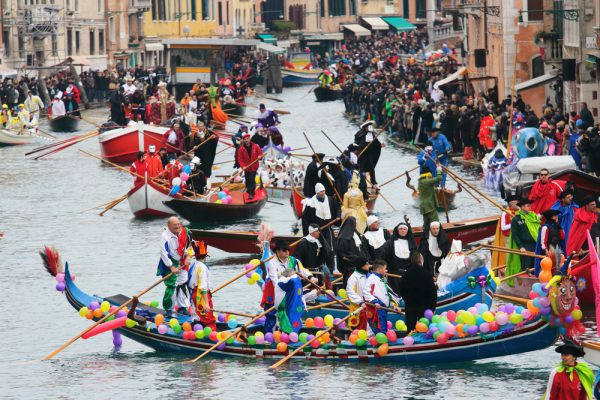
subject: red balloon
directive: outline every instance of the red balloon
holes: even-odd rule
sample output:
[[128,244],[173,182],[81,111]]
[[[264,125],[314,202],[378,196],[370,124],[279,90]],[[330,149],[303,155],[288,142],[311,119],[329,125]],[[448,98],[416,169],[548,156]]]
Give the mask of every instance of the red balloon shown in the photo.
[[213,331],[212,331],[209,336],[209,339],[212,341],[217,341],[217,332]]
[[377,346],[378,344],[377,340],[376,340],[375,336],[371,336],[369,339],[369,343],[373,346]]
[[386,334],[387,337],[389,342],[393,343],[396,342],[397,338],[397,335],[394,330],[390,329],[389,328]]
[[449,338],[447,337],[449,336],[444,333],[443,333],[439,335],[438,334],[437,341],[439,344],[443,344],[447,343]]
[[489,325],[490,331],[495,332],[499,329],[499,324],[495,321],[493,321],[489,323]]

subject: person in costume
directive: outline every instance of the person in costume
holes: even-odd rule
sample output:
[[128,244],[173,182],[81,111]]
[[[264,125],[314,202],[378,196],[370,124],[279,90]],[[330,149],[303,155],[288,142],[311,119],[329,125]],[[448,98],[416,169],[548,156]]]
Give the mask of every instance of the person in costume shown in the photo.
[[567,245],[566,248],[566,254],[570,254],[573,252],[578,252],[583,248],[586,241],[586,232],[591,229],[594,224],[597,224],[598,220],[596,197],[592,196],[588,196],[583,200],[581,208],[580,208],[575,211],[573,222],[569,232]]
[[145,181],[145,177],[148,170],[148,164],[146,158],[146,154],[144,151],[140,151],[137,153],[137,157],[136,161],[131,164],[130,169],[130,173],[134,179],[134,185],[136,186],[140,184]]
[[[266,265],[266,269],[267,279],[263,288],[263,294],[261,302],[261,306],[265,311],[272,307],[276,304],[276,297],[275,289],[283,272],[287,269],[291,269],[295,271],[301,276],[316,284],[318,282],[317,278],[313,276],[311,272],[304,268],[302,264],[296,258],[289,255],[290,251],[290,246],[285,240],[277,240],[274,247],[275,257],[268,261]],[[266,315],[266,320],[264,326],[265,332],[273,332],[277,318],[277,311],[273,310]]]
[[421,168],[423,169],[418,181],[418,188],[420,204],[420,211],[423,217],[423,229],[424,231],[428,230],[429,226],[432,221],[439,221],[437,210],[439,206],[436,193],[436,186],[441,180],[441,174],[436,173],[437,176],[433,177],[432,172],[425,166]]
[[[308,233],[308,226],[313,223],[317,224],[321,228],[340,216],[338,204],[332,197],[326,195],[325,187],[322,183],[317,183],[314,190],[316,194],[312,197],[305,200],[304,209],[301,216],[302,224],[302,230],[305,237]],[[331,226],[328,226],[320,230],[322,236],[324,241],[327,242],[328,246],[333,249],[333,234]]]
[[[352,313],[364,304],[363,294],[366,283],[369,270],[371,266],[364,257],[358,257],[353,260],[354,271],[348,280],[346,287],[346,291],[350,304],[350,312]],[[348,324],[350,329],[367,329],[366,309],[362,309],[358,316],[349,317]]]
[[368,322],[368,326],[374,334],[387,332],[387,310],[380,307],[392,308],[398,312],[399,298],[388,285],[385,279],[385,275],[387,272],[387,263],[382,260],[375,260],[372,266],[372,272],[367,277],[363,291],[363,296],[366,307],[366,313]]
[[25,108],[29,113],[31,117],[32,124],[36,125],[40,118],[40,114],[44,109],[45,107],[41,99],[37,94],[33,94],[31,90],[27,90],[27,97],[24,103]]
[[201,162],[198,156],[194,156],[190,163],[191,174],[188,183],[189,181],[190,188],[194,193],[203,194],[206,192],[207,183],[207,179],[203,171],[199,167]]
[[161,235],[160,252],[160,258],[156,275],[164,277],[170,273],[174,274],[164,281],[165,287],[165,292],[162,301],[163,307],[166,312],[166,317],[170,317],[173,311],[174,303],[174,296],[176,292],[178,277],[180,273],[185,275],[187,282],[187,271],[183,270],[185,258],[185,251],[187,247],[187,241],[188,239],[186,230],[182,228],[180,220],[174,216],[168,219],[166,228]]
[[406,321],[407,328],[409,332],[415,329],[418,319],[422,317],[427,309],[435,311],[437,300],[437,289],[432,275],[423,267],[424,263],[423,256],[416,251],[411,258],[411,266],[405,273],[400,283],[400,292],[404,301]]
[[565,239],[561,241],[561,249],[566,249],[566,245],[573,220],[574,221],[575,211],[580,207],[573,202],[573,192],[569,190],[564,190],[560,195],[558,200],[552,205],[551,209],[557,210],[559,211],[558,220],[561,226],[565,233]]
[[315,185],[318,183],[322,183],[323,178],[321,177],[322,171],[319,167],[319,160],[322,161],[325,156],[323,153],[317,153],[312,155],[312,160],[307,166],[305,172],[305,176],[303,188],[303,193],[306,198],[312,198],[315,194]]
[[347,192],[343,194],[342,215],[342,221],[351,216],[356,219],[356,229],[360,234],[364,233],[367,226],[367,209],[363,194],[359,188],[359,172],[354,171],[350,184],[350,188]]
[[[423,174],[427,172],[431,173],[432,177],[437,177],[437,165],[435,160],[437,159],[437,155],[433,146],[432,142],[429,141],[425,147],[424,150],[419,153],[417,157],[417,161],[420,168],[420,174]],[[426,172],[425,167],[427,170]]]
[[[204,177],[209,181],[211,176],[218,143],[218,138],[215,132],[206,128],[204,123],[200,122],[197,127],[198,129],[192,133],[190,140],[192,148],[196,148],[193,154],[201,160],[199,168],[203,173]],[[208,182],[206,186],[209,186]]]
[[339,270],[343,276],[343,286],[346,286],[349,277],[353,272],[354,269],[353,264],[355,258],[364,256],[363,244],[361,239],[356,230],[356,221],[354,217],[348,217],[341,226],[338,235],[335,249],[337,258],[337,265]]
[[[435,153],[437,156],[437,160],[441,165],[446,166],[448,165],[450,158],[449,154],[452,148],[452,147],[445,135],[441,131],[439,128],[432,128],[431,133],[430,140]],[[441,187],[445,187],[446,177],[446,173],[442,171]],[[432,158],[436,161],[436,156]]]
[[[560,242],[565,240],[565,233],[558,221],[558,216],[560,212],[558,210],[550,209],[543,212],[542,214],[546,222],[540,228],[536,248],[536,254],[547,256],[551,254],[555,254],[557,260],[561,259],[560,255],[564,252],[560,246]],[[541,270],[541,258],[535,258],[534,263],[535,273],[537,277]]]
[[295,256],[306,268],[310,269],[317,270],[323,273],[323,279],[326,289],[332,289],[331,280],[332,275],[329,266],[332,262],[332,250],[329,246],[328,243],[322,240],[318,224],[313,223],[309,225],[308,229],[309,233],[299,242],[295,249]]
[[[241,169],[243,169],[246,188],[248,195],[248,200],[252,200],[254,198],[256,185],[256,177],[259,166],[259,162],[256,161],[263,156],[262,151],[258,145],[252,142],[249,133],[245,133],[243,136],[243,144],[237,149],[237,159]],[[217,141],[215,141],[216,146]]]
[[[411,227],[408,223],[400,223],[395,227],[392,235],[376,253],[377,258],[387,261],[389,272],[398,275],[402,275],[411,267],[411,255],[418,250]],[[390,277],[389,280],[390,285],[395,292],[400,294],[400,279]]]
[[[511,222],[511,232],[509,238],[509,247],[516,250],[534,252],[537,242],[541,221],[537,214],[531,210],[531,205],[532,201],[528,199],[524,199],[519,202],[520,209],[513,218]],[[509,253],[507,256],[506,275],[513,275],[523,271],[527,271],[534,267],[533,257]],[[510,286],[514,286],[514,279],[509,279],[506,283]]]
[[561,355],[561,361],[557,367],[552,370],[548,382],[546,392],[544,395],[544,400],[594,400],[593,390],[594,373],[587,364],[583,362],[578,362],[576,358],[585,356],[585,350],[580,346],[570,341],[566,341],[563,345],[556,347],[555,351]]
[[302,327],[302,316],[306,308],[306,301],[314,301],[318,294],[317,290],[310,290],[305,293],[302,285],[302,281],[297,271],[292,269],[283,270],[275,288],[275,302],[277,319],[279,327],[282,332],[289,333],[294,332],[298,333]]
[[169,154],[168,159],[169,157],[169,162],[164,170],[164,175],[166,175],[168,182],[172,183],[173,179],[179,177],[183,168],[183,164],[180,163],[176,158],[175,154]]
[[258,110],[256,111],[255,116],[258,122],[262,124],[266,128],[280,124],[277,113],[271,109],[266,107],[265,104],[261,103]]
[[379,250],[386,242],[391,236],[388,230],[380,227],[380,222],[377,216],[373,215],[369,215],[367,219],[367,231],[363,235],[363,242],[365,249],[369,256],[369,260],[373,261],[377,258],[384,258],[377,256]]
[[148,145],[148,153],[146,157],[146,161],[148,168],[148,177],[153,178],[159,176],[164,170],[161,158],[156,152],[156,145]]
[[213,305],[210,284],[210,271],[205,262],[207,255],[207,244],[203,241],[192,241],[193,256],[188,273],[188,286],[191,291],[191,297],[194,307],[194,311],[200,322],[204,327],[210,327],[213,331],[217,331],[215,314],[213,312]]
[[424,268],[433,276],[437,275],[441,263],[448,253],[450,249],[450,242],[444,229],[439,221],[433,221],[429,226],[429,228],[424,234],[419,244],[419,251],[422,255],[424,259]]
[[344,195],[348,190],[348,181],[339,160],[335,157],[331,157],[324,160],[321,167],[323,171],[322,182],[326,189],[327,196],[332,196],[336,201],[337,199],[336,191],[342,199]]
[[538,181],[537,179],[530,191],[529,198],[532,202],[531,208],[536,214],[540,214],[544,211],[552,207],[558,198],[563,189],[558,183],[549,178],[549,170],[544,168],[540,170]]
[[[507,207],[501,214],[496,231],[494,241],[494,245],[500,247],[508,247],[512,219],[516,213],[520,209],[518,205],[519,200],[520,200],[518,196],[511,195],[506,197]],[[506,264],[506,253],[501,251],[492,251],[492,267],[495,267]]]
[[358,154],[362,154],[358,157],[358,161],[361,172],[369,174],[371,184],[376,186],[377,182],[375,174],[375,169],[381,154],[381,148],[382,146],[374,132],[374,128],[373,127],[374,121],[367,121],[361,125],[360,130],[355,134],[354,141],[358,147]]

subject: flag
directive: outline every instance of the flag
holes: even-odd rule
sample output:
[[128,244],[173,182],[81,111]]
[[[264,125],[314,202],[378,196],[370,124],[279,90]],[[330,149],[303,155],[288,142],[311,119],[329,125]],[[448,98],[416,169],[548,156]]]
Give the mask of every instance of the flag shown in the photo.
[[[592,280],[595,297],[596,321],[600,321],[600,272],[599,274],[600,262],[596,249],[588,229],[586,233],[589,252],[590,264]],[[600,336],[600,324],[597,322],[597,335]]]

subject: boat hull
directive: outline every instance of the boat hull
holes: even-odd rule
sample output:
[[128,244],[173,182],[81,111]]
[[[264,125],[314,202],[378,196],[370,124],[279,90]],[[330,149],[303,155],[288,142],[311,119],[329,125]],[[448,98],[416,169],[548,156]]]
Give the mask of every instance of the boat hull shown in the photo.
[[227,103],[223,102],[221,105],[222,111],[230,115],[235,116],[244,116],[246,111],[246,107],[244,105],[237,103]]
[[175,215],[173,211],[164,205],[164,202],[173,199],[168,194],[167,190],[151,182],[143,182],[129,191],[127,197],[130,208],[135,217],[141,218],[164,217],[171,215]]
[[68,115],[63,115],[65,116],[61,116],[54,118],[50,118],[48,122],[51,130],[55,132],[72,132],[77,131],[79,125],[80,119],[76,117]]
[[319,86],[314,89],[314,93],[317,101],[320,102],[336,101],[342,98],[342,94],[341,90],[335,90],[328,88],[323,87]]
[[308,71],[283,67],[281,69],[283,86],[288,87],[308,85],[315,85],[319,83],[318,76],[320,75],[320,71]]
[[[303,202],[305,198],[299,187],[293,187],[292,189],[290,201],[294,214],[298,220],[301,218],[303,209],[304,207]],[[371,193],[366,203],[367,212],[371,213],[373,212],[378,195],[375,193]]]
[[3,129],[0,129],[0,147],[29,144],[35,140],[34,136],[29,134],[19,135]]
[[102,157],[114,163],[131,163],[136,160],[137,152],[141,150],[147,151],[149,145],[155,145],[157,150],[163,146],[163,136],[168,130],[167,128],[154,126],[145,124],[131,125],[126,127],[110,130],[103,133],[99,136],[99,140]]

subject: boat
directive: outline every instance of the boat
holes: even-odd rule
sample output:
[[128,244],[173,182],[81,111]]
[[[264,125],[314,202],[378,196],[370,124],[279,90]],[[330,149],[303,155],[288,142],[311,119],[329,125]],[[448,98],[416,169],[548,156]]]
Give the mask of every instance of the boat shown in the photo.
[[234,116],[244,116],[246,111],[246,105],[242,103],[234,102],[222,102],[221,105],[222,111],[229,115]]
[[[192,233],[195,239],[200,239],[204,240],[211,246],[227,252],[234,253],[256,254],[260,252],[258,237],[259,233],[252,231],[231,231],[207,230],[191,229]],[[495,234],[499,216],[493,216],[475,219],[459,221],[442,224],[447,233],[449,240],[455,239],[460,240],[465,244],[485,239]],[[284,236],[280,235],[274,237],[273,240],[281,239],[291,243],[301,238],[300,236]],[[422,227],[414,227],[413,230],[417,243],[422,235]]]
[[588,340],[582,342],[582,346],[584,347],[585,353],[584,357],[585,361],[600,367],[600,342],[596,340]]
[[219,199],[216,193],[207,200],[171,199],[163,203],[179,215],[192,223],[220,223],[237,221],[250,218],[259,213],[261,209],[265,206],[268,199],[267,193],[265,189],[257,189],[253,200],[249,201],[246,192],[236,191],[230,191],[233,200],[231,204],[215,203]]
[[321,69],[315,70],[307,70],[295,68],[281,67],[282,81],[284,87],[290,87],[306,85],[316,85],[320,82],[318,78],[322,71]]
[[139,122],[139,123],[132,122],[127,126],[108,130],[99,134],[99,140],[102,157],[114,163],[131,163],[135,161],[137,156],[138,151],[147,150],[149,145],[155,145],[157,149],[163,147],[164,135],[168,130],[168,128],[151,125]]
[[[580,204],[586,196],[592,195],[598,197],[600,194],[600,178],[587,173],[573,168],[555,172],[550,174],[550,179],[559,183],[564,188],[568,186],[573,185],[575,189],[574,192],[574,198],[575,202]],[[534,182],[529,182],[521,186],[520,191],[523,197],[528,197]]]
[[35,140],[35,136],[30,132],[26,132],[24,131],[21,133],[14,132],[6,129],[0,129],[0,147],[29,144]]
[[333,101],[338,100],[342,98],[342,91],[339,89],[334,89],[327,87],[319,86],[314,89],[314,92],[317,102],[322,102]]
[[[303,209],[304,207],[303,202],[306,198],[299,187],[292,187],[292,190],[290,199],[290,203],[292,207],[295,216],[299,219],[301,218]],[[372,192],[369,194],[369,198],[366,202],[366,206],[368,214],[373,212],[378,195],[377,192],[373,193]]]
[[[505,330],[491,334],[455,337],[443,344],[439,344],[431,338],[426,338],[416,335],[413,345],[406,345],[401,339],[388,343],[389,348],[386,354],[380,355],[376,347],[370,346],[357,347],[345,339],[340,344],[323,346],[316,349],[309,347],[303,352],[298,352],[292,359],[297,360],[318,360],[343,362],[388,363],[397,365],[423,363],[462,362],[486,358],[497,357],[543,349],[552,345],[558,337],[558,331],[540,318],[536,317]],[[192,356],[198,355],[213,347],[215,343],[208,338],[196,339],[184,339],[182,334],[169,330],[164,334],[159,333],[157,326],[152,322],[157,313],[164,313],[164,310],[139,304],[135,309],[136,316],[148,318],[144,325],[136,324],[130,327],[126,325],[116,330],[122,335],[159,352],[163,352],[170,355],[177,354]],[[289,342],[286,352],[279,352],[274,344],[249,345],[236,339],[229,344],[223,344],[209,354],[214,357],[230,357],[256,359],[281,359],[302,344]],[[69,303],[77,311],[94,301],[99,303],[106,301],[111,305],[118,306],[130,299],[123,295],[104,297],[86,294],[74,283],[68,264],[65,268],[65,294]],[[262,326],[251,325],[247,328],[250,334]],[[177,317],[180,324],[189,321],[189,317]],[[222,323],[216,328],[226,330]]]
[[[459,185],[458,190],[453,190],[446,188],[438,188],[436,191],[436,195],[439,207],[438,208],[442,210],[446,207],[450,208],[454,205],[454,201],[457,193],[461,192],[462,189]],[[419,192],[415,190],[412,194],[413,199],[418,206],[419,203]]]
[[524,196],[524,192],[528,192],[535,182],[539,173],[542,168],[548,169],[549,173],[554,176],[562,171],[571,170],[575,170],[576,166],[574,160],[571,156],[544,156],[540,157],[531,157],[523,159],[519,159],[516,163],[513,160],[503,171],[502,187],[507,196],[513,194],[520,196]]
[[51,130],[55,132],[72,132],[77,131],[80,122],[80,118],[69,115],[62,115],[54,118],[50,117],[48,121],[49,121],[49,125]]
[[[490,285],[483,288],[476,284],[471,287],[469,280],[477,279],[481,276],[488,276],[489,270],[484,266],[473,271],[451,283],[441,290],[438,290],[438,298],[436,308],[436,313],[439,314],[452,310],[457,311],[462,309],[466,310],[478,303],[486,304],[488,307],[491,306],[496,285],[493,280],[489,279]],[[305,315],[312,318],[323,315],[330,314],[335,318],[342,318],[348,314],[348,310],[337,303],[332,305],[318,309],[311,309]],[[398,320],[404,320],[404,314],[392,313],[388,313],[388,320],[394,324]],[[331,303],[332,299],[327,296],[319,296],[316,301],[315,304]],[[404,307],[402,299],[399,306]]]
[[127,199],[131,210],[135,217],[141,218],[148,217],[163,217],[175,214],[173,210],[165,206],[164,202],[171,200],[172,198],[169,194],[169,190],[157,184],[150,180],[146,179],[146,180],[133,187],[127,194]]

